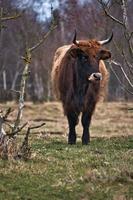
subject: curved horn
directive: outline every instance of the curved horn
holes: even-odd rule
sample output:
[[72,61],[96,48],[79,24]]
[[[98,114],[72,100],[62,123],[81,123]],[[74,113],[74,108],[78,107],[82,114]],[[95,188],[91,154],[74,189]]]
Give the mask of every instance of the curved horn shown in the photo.
[[109,43],[112,39],[113,37],[113,32],[112,32],[109,38],[105,39],[107,40],[97,41],[102,45]]
[[75,32],[73,40],[73,43],[76,45],[80,44],[78,43],[80,42],[76,40],[77,34],[76,29]]

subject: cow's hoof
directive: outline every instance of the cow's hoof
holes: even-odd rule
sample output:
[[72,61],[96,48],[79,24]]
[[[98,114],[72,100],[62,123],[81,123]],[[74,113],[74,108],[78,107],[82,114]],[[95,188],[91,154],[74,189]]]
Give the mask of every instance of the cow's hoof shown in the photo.
[[75,142],[68,142],[69,145],[75,145],[77,143]]
[[90,141],[89,139],[82,139],[82,145],[87,145],[91,142]]
[[68,138],[68,144],[72,145],[76,144],[76,135],[70,135]]
[[76,143],[76,141],[68,141],[68,144],[73,145],[77,144]]
[[88,135],[84,136],[83,134],[82,139],[82,145],[88,145],[90,143],[90,139]]
[[85,142],[87,141],[82,141],[82,145],[88,145],[90,142],[89,141]]

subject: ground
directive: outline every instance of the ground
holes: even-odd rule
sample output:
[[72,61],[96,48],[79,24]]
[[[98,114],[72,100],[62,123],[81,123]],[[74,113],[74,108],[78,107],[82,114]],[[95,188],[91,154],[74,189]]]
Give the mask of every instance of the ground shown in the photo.
[[[80,124],[77,128],[78,138],[77,145],[67,145],[67,139],[68,127],[66,119],[63,114],[61,104],[56,102],[49,103],[35,104],[27,102],[23,114],[23,122],[28,121],[31,125],[39,124],[42,122],[46,122],[45,127],[33,132],[29,138],[32,151],[31,158],[29,161],[6,161],[0,160],[0,200],[6,200],[22,199],[26,200],[31,199],[50,200],[48,199],[61,200],[65,199],[74,200],[133,200],[133,102],[129,103],[121,102],[111,102],[99,103],[92,120],[91,129],[91,144],[87,146],[81,146],[81,138],[82,128]],[[10,121],[14,119],[16,107],[16,103],[10,103],[0,105],[1,110],[10,106],[15,109],[14,110],[10,117]]]
[[[120,102],[100,102],[97,106],[95,112],[93,116],[91,127],[91,138],[98,137],[107,137],[109,138],[113,136],[124,136],[133,135],[133,101],[132,103]],[[46,122],[45,128],[39,130],[39,132],[37,129],[37,134],[39,133],[45,135],[61,135],[67,138],[68,128],[66,117],[64,116],[61,104],[57,102],[53,102],[38,104],[34,104],[30,102],[26,102],[23,114],[23,122],[25,122],[29,121],[30,124],[34,125],[39,124],[42,122]],[[7,108],[11,106],[14,110],[10,117],[12,121],[13,118],[14,119],[16,108],[17,105],[13,102],[12,103],[8,103],[0,106],[1,109]],[[77,127],[77,132],[79,140],[80,139],[82,132],[82,127],[80,123]]]

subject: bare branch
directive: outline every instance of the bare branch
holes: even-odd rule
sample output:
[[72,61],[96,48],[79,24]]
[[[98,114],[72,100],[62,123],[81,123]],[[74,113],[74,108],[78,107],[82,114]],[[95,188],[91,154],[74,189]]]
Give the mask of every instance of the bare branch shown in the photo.
[[125,37],[128,42],[129,46],[129,50],[132,57],[133,57],[133,48],[132,43],[130,39],[131,39],[131,35],[132,35],[130,32],[128,19],[127,10],[127,1],[123,0],[122,1],[122,7],[121,5],[123,12],[123,21],[125,29]]
[[[28,145],[28,138],[31,130],[34,129],[39,128],[45,125],[45,123],[43,123],[40,125],[35,126],[31,127],[28,127],[24,140],[20,148],[18,149],[16,149],[16,137],[19,132],[27,125],[27,122],[21,126],[20,125],[22,117],[24,105],[24,98],[25,94],[26,82],[28,78],[29,72],[29,67],[31,62],[32,52],[40,46],[46,39],[49,35],[57,26],[53,23],[51,23],[51,26],[49,30],[44,36],[37,44],[30,48],[27,47],[26,50],[25,55],[21,58],[23,59],[25,64],[24,67],[22,74],[22,76],[20,86],[20,91],[14,91],[19,93],[19,101],[17,114],[16,119],[13,126],[9,124],[8,125],[11,129],[11,133],[7,134],[5,132],[3,128],[3,125],[5,121],[6,121],[8,116],[11,111],[11,109],[8,109],[6,112],[5,116],[0,116],[0,144],[2,147],[2,151],[1,150],[0,155],[2,158],[1,153],[2,152],[2,153],[5,151],[4,155],[8,158],[10,153],[8,151],[8,144],[10,143],[11,150],[12,148],[14,152],[10,155],[14,158],[17,159],[23,158],[21,159],[26,159],[29,157],[30,153],[30,148]],[[1,11],[0,22],[2,22],[3,18],[2,19],[3,15],[2,10]],[[14,17],[10,17],[8,18],[4,18],[4,20],[14,19],[12,18]],[[51,14],[53,11],[51,6]],[[4,140],[2,139],[5,138]],[[1,142],[2,140],[2,144]],[[4,143],[4,147],[3,145]]]
[[1,18],[1,22],[4,22],[10,20],[14,20],[20,17],[21,17],[22,14],[18,13],[20,14],[17,14],[13,16],[3,17]]
[[19,93],[20,95],[20,91],[18,91],[13,89],[9,90],[12,92]]
[[54,29],[53,28],[49,30],[42,40],[33,47],[32,48],[28,48],[27,47],[26,52],[24,57],[22,57],[25,63],[25,65],[22,75],[22,77],[20,85],[20,94],[19,101],[18,112],[15,122],[13,132],[14,134],[14,131],[16,135],[16,130],[18,134],[18,127],[20,123],[22,117],[22,113],[24,106],[24,100],[25,90],[27,78],[28,78],[29,66],[31,62],[31,55],[32,51],[33,51],[43,43],[44,41]]
[[122,7],[121,5],[123,12],[123,22],[126,29],[129,30],[129,26],[127,14],[127,8],[126,10],[127,4],[126,6],[127,2],[124,0],[122,0]]
[[3,118],[4,121],[6,121],[8,116],[9,116],[9,115],[13,110],[10,108],[8,108],[6,112],[4,117]]
[[130,34],[129,41],[131,39],[133,35],[133,30]]
[[7,135],[4,129],[3,130],[3,125],[7,120],[7,118],[12,111],[11,107],[10,109],[9,107],[6,111],[5,115],[1,114],[3,113],[1,111],[0,118],[0,141],[2,137],[3,139],[3,136]]
[[19,14],[15,14],[14,16],[5,16],[7,17],[3,16],[3,8],[0,8],[0,31],[7,26],[2,25],[4,24],[2,23],[10,20],[15,20],[20,17],[21,17],[21,16],[20,12]]
[[122,50],[118,47],[117,43],[113,40],[113,43],[116,49],[120,55],[124,60],[127,65],[127,66],[129,69],[131,74],[133,75],[133,67],[131,63],[130,64],[123,49]]
[[[54,18],[53,18],[51,24],[51,26],[49,30],[44,36],[37,44],[30,48],[28,48],[27,47],[26,52],[24,57],[22,57],[25,63],[25,66],[23,71],[22,76],[20,87],[20,94],[19,101],[18,112],[17,117],[15,121],[13,132],[16,132],[20,123],[20,121],[22,117],[22,113],[24,105],[24,98],[26,83],[28,76],[29,68],[29,64],[30,66],[31,60],[32,52],[40,46],[46,39],[53,30],[57,27],[54,23]],[[53,8],[51,5],[51,15],[53,16]]]
[[50,29],[38,43],[29,49],[31,53],[33,51],[41,45],[47,38],[53,30],[57,28],[57,25],[51,28]]
[[21,132],[24,127],[27,127],[25,126],[29,123],[27,122],[25,123],[20,127],[17,128],[17,130],[8,134],[7,134],[10,138],[15,136],[17,133]]
[[133,76],[133,65],[130,63],[129,62],[125,54],[124,50],[123,49],[122,53],[124,60],[127,65],[132,76]]
[[29,49],[30,53],[31,52],[37,48],[45,41],[52,31],[54,31],[57,27],[57,25],[55,23],[53,13],[53,7],[51,3],[51,15],[52,19],[50,29],[49,30],[44,36],[37,44],[30,48]]
[[3,138],[6,134],[5,130],[3,129],[3,125],[4,121],[2,116],[0,114],[0,144],[2,139],[3,141]]
[[35,126],[29,127],[29,129],[36,129],[41,127],[45,125],[47,123],[42,123],[42,124]]
[[[124,90],[130,94],[132,94],[133,96],[133,92],[126,88],[126,87],[122,82],[119,77],[116,73],[112,66],[112,63],[120,67],[122,66],[116,62],[111,60],[109,63],[109,66],[111,70],[114,74],[119,82],[123,90]],[[127,75],[125,76],[128,78]],[[122,71],[123,71],[123,70],[122,69]],[[125,75],[125,72],[124,73]],[[127,79],[127,80],[128,80],[129,79]],[[130,83],[130,80],[129,81]],[[131,84],[132,86],[132,83]]]
[[110,62],[112,65],[112,63],[119,67],[120,67],[121,70],[124,76],[128,82],[131,87],[133,88],[133,84],[132,83],[128,77],[126,73],[120,63],[117,62],[113,60],[111,60]]
[[22,113],[24,106],[24,99],[25,91],[26,83],[28,76],[27,76],[29,69],[29,65],[31,61],[31,53],[29,49],[26,49],[25,58],[24,56],[25,65],[22,75],[22,77],[20,85],[20,94],[19,101],[18,112],[15,122],[13,132],[15,132],[15,134],[18,129],[18,127],[20,123],[22,117]]
[[30,127],[28,127],[27,131],[22,144],[20,147],[16,156],[16,159],[21,159],[19,158],[26,160],[29,158],[31,153],[30,152],[30,148],[28,144],[28,140],[31,128],[32,129],[34,129],[39,128],[45,125],[45,123],[42,123],[41,125]]
[[119,24],[123,26],[125,26],[123,22],[119,20],[110,14],[106,8],[106,4],[101,0],[97,0],[101,5],[103,9],[104,13],[105,11],[106,16],[107,16],[114,21]]

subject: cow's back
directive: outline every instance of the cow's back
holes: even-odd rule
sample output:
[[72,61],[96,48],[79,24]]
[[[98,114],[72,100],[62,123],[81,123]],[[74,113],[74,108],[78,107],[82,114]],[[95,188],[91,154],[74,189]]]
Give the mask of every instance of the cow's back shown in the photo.
[[60,71],[61,63],[66,53],[71,47],[73,45],[65,45],[61,47],[56,50],[53,62],[51,76],[52,84],[53,92],[56,98],[59,99],[60,99],[59,87],[58,83],[59,85],[59,75]]

